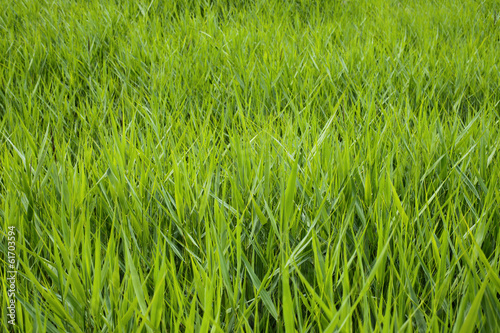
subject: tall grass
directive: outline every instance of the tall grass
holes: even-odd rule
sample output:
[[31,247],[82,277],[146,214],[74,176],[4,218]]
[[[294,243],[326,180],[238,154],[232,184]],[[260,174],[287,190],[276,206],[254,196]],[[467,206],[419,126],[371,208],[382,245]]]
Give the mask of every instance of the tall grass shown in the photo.
[[[494,332],[500,328],[500,71],[500,5],[495,1],[338,1],[120,0],[112,1],[20,0],[0,3],[0,250],[7,253],[7,225],[17,227],[17,332],[237,332],[348,331],[400,332]],[[1,256],[1,330],[13,330],[7,323],[6,254]]]

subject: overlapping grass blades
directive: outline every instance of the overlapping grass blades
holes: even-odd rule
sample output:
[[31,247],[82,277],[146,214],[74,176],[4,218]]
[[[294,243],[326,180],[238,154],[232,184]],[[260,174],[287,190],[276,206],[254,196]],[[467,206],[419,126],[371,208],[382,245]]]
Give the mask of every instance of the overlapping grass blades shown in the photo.
[[[0,3],[0,219],[1,279],[6,278],[7,225],[17,227],[17,331],[81,332],[189,332],[446,331],[497,331],[500,326],[500,209],[500,110],[500,8],[496,1],[388,1],[126,1],[21,1]],[[8,330],[6,306],[1,306],[2,330]],[[1,301],[7,303],[6,284],[2,284]]]

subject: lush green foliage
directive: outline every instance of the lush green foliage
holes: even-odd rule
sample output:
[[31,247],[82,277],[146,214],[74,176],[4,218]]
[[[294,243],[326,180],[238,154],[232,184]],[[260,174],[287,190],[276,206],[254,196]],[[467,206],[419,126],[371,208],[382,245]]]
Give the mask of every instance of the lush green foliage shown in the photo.
[[500,329],[500,139],[500,4],[496,1],[419,1],[137,0],[93,1],[6,0],[0,2],[0,168],[1,326],[6,331],[6,226],[17,226],[18,291],[17,325],[20,332],[252,331],[417,331],[492,332]]

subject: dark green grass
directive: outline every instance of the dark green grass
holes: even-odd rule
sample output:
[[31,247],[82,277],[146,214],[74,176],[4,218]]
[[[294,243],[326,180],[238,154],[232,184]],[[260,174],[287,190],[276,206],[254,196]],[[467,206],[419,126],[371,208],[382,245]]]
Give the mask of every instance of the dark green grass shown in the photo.
[[17,332],[157,332],[260,331],[493,332],[500,328],[500,243],[500,5],[495,1],[239,1],[24,1],[0,1],[0,180],[1,320],[2,330],[13,329],[7,323],[7,226],[17,226]]

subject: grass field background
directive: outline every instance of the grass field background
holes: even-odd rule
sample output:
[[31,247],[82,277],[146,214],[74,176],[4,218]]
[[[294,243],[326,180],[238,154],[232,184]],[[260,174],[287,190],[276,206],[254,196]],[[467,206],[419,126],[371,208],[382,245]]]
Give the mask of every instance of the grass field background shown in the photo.
[[[496,1],[334,1],[124,0],[106,1],[0,1],[0,167],[1,330],[21,332],[294,332],[474,332],[494,332],[500,329],[500,3]],[[7,325],[7,226],[17,227],[17,327]]]

